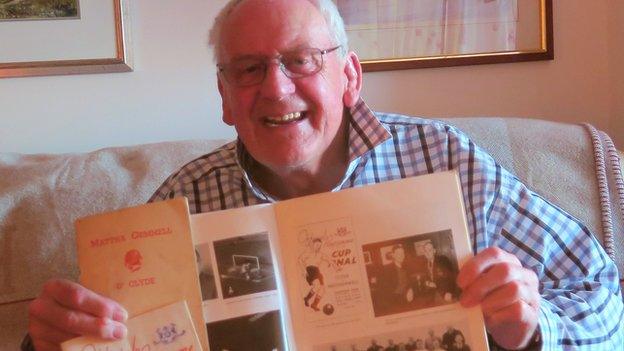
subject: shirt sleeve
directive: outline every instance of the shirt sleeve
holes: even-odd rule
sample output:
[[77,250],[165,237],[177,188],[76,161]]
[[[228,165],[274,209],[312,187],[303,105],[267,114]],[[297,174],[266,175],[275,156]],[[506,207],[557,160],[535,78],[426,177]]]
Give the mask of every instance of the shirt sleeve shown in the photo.
[[473,249],[476,254],[489,246],[495,246],[516,255],[524,267],[532,270],[539,276],[541,300],[538,320],[542,341],[542,350],[621,350],[624,343],[624,330],[623,323],[624,309],[616,266],[590,231],[576,219],[529,189],[513,175],[494,161],[492,157],[478,147],[463,134],[451,128],[447,129],[450,164],[458,169],[462,183],[468,225],[473,241]]

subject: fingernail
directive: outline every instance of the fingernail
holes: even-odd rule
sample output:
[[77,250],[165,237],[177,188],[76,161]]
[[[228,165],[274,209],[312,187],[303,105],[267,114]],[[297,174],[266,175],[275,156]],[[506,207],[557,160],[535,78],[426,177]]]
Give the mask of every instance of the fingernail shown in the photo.
[[102,321],[102,337],[106,339],[123,339],[127,334],[127,329],[125,325],[108,318],[104,318]]
[[127,329],[125,325],[117,323],[116,322],[113,328],[113,337],[116,339],[122,339],[126,337],[127,333]]
[[124,322],[128,319],[128,315],[127,311],[124,310],[126,309],[117,309],[113,314],[113,320],[120,322]]

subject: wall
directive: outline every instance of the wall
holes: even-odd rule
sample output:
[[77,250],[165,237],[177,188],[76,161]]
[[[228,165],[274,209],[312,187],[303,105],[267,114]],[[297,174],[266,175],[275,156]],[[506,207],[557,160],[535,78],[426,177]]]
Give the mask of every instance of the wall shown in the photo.
[[0,79],[0,151],[27,152],[69,152],[90,150],[104,147],[170,140],[205,138],[230,138],[235,134],[220,121],[220,100],[216,90],[215,70],[206,43],[207,31],[212,17],[224,1],[191,0],[179,1],[130,0],[131,10],[135,71],[131,73]]
[[[231,138],[235,133],[220,122],[220,101],[216,88],[214,65],[205,44],[207,31],[213,16],[226,0],[195,0],[177,1],[131,0],[135,71],[131,73],[54,77],[0,79],[0,150],[25,153],[86,151],[103,147],[161,141],[200,138]],[[589,121],[613,135],[624,135],[622,96],[624,88],[613,75],[622,76],[621,65],[614,64],[622,55],[622,39],[611,32],[616,25],[621,33],[622,21],[614,19],[614,12],[621,11],[621,1],[603,0],[593,1],[567,0],[555,2],[555,61],[373,73],[366,74],[364,96],[374,109],[424,116],[516,116],[537,117],[567,122]],[[619,148],[623,147],[624,140],[619,139]]]
[[610,40],[610,68],[612,99],[611,130],[611,135],[619,149],[624,149],[624,1],[613,1],[609,3],[611,7],[610,12],[609,26]]

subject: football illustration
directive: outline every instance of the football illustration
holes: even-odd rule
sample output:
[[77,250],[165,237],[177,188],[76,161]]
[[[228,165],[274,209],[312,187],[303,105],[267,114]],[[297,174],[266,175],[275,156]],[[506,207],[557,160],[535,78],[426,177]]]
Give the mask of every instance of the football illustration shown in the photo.
[[324,313],[329,316],[330,315],[334,313],[334,306],[332,304],[328,303],[324,305],[323,309],[323,313]]

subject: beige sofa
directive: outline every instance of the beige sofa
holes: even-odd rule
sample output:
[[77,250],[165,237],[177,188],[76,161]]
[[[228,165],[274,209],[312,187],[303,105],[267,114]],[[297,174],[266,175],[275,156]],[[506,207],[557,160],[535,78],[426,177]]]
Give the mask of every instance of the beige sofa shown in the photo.
[[[78,270],[76,265],[73,222],[77,217],[145,202],[166,176],[186,162],[220,145],[223,141],[184,141],[104,149],[88,153],[53,155],[25,155],[0,153],[0,350],[15,350],[26,331],[28,301],[35,297],[44,281],[52,277],[65,277],[77,280]],[[523,119],[478,118],[448,120],[468,133],[476,142],[487,150],[504,166],[513,172],[532,188],[585,222],[601,241],[616,258],[622,272],[624,214],[617,190],[617,167],[613,152],[609,153],[609,142],[606,137],[586,126]]]

